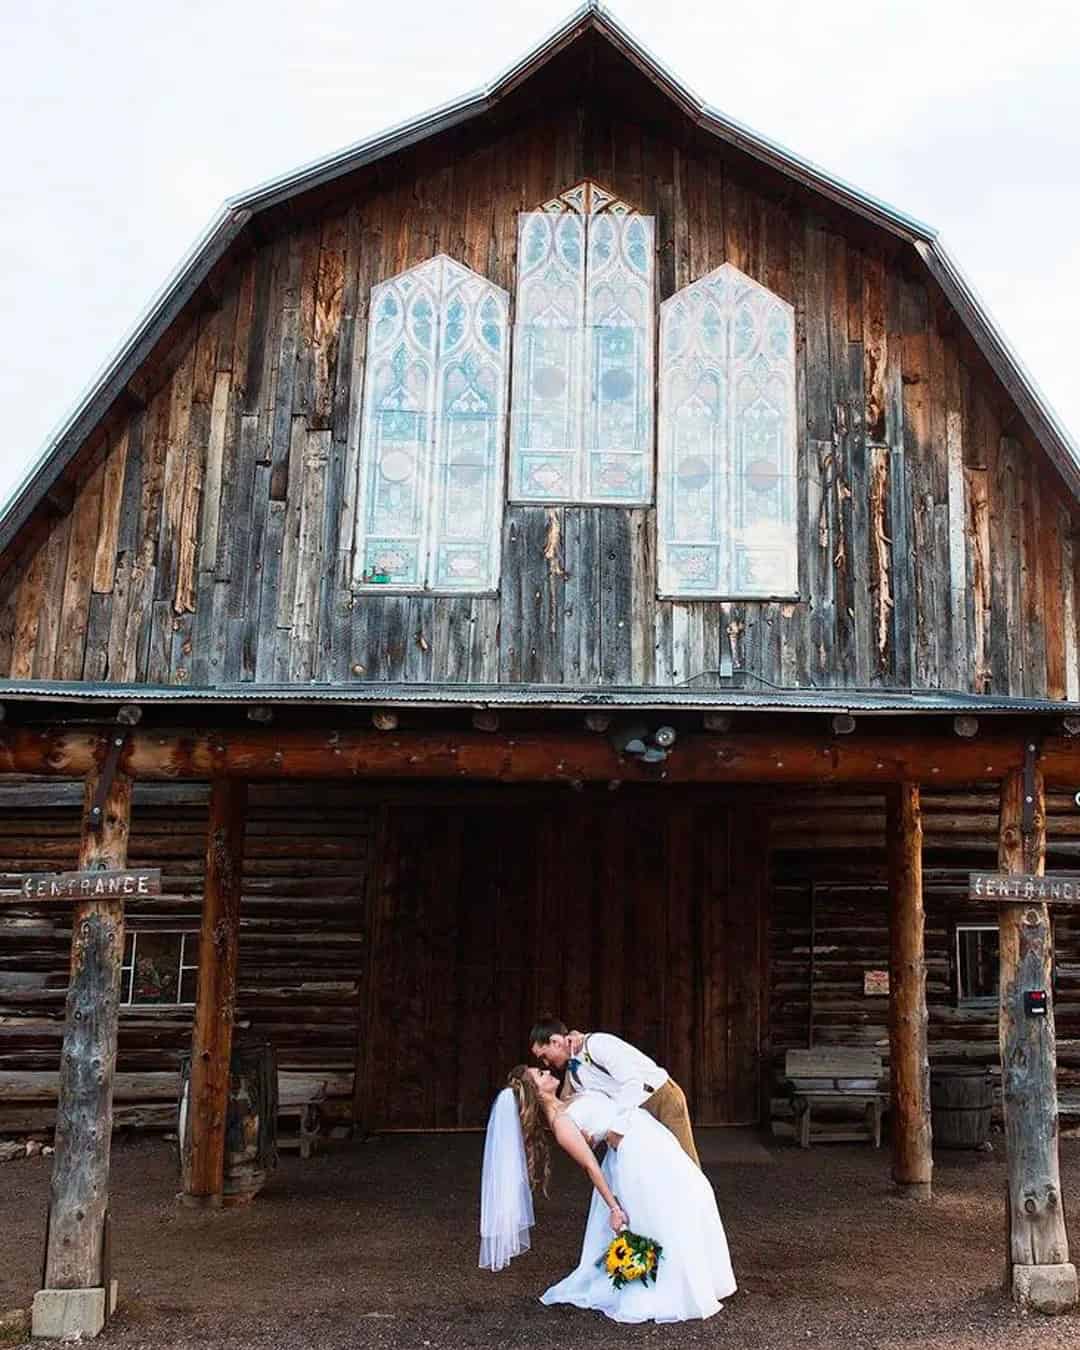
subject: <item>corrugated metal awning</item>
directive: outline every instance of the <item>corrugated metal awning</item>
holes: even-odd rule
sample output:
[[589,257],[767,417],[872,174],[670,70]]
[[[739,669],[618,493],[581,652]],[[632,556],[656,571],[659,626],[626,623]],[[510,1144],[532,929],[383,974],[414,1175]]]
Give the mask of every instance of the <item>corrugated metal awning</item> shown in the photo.
[[1027,714],[1064,715],[1080,713],[1080,703],[1051,700],[942,691],[888,691],[869,689],[773,689],[658,687],[449,684],[370,682],[341,685],[284,685],[239,683],[202,687],[50,681],[0,681],[0,701],[90,705],[132,703],[178,707],[239,705],[243,704],[362,707],[583,709],[612,708],[651,710],[798,712],[881,714]]

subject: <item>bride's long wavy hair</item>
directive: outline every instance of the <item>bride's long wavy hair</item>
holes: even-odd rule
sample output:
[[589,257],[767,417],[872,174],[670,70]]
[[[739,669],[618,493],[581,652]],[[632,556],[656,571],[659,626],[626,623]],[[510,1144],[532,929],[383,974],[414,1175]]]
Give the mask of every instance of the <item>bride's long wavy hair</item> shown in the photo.
[[547,1196],[550,1173],[550,1150],[546,1118],[538,1091],[527,1074],[528,1066],[521,1064],[514,1067],[508,1074],[507,1085],[514,1093],[522,1129],[527,1168],[530,1186],[533,1191],[539,1189]]

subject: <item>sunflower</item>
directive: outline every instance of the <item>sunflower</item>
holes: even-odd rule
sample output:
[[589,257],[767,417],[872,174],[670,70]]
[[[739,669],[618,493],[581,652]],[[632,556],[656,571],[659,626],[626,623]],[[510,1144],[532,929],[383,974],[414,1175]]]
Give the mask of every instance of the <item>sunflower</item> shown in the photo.
[[657,1268],[661,1250],[658,1244],[652,1239],[627,1231],[618,1235],[595,1263],[598,1268],[603,1268],[617,1290],[630,1283],[639,1281],[646,1285],[657,1278]]

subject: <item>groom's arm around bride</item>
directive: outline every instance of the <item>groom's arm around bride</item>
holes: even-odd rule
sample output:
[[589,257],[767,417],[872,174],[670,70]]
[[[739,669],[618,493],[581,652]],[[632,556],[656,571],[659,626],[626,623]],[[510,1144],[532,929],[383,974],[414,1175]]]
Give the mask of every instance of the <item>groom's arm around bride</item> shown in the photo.
[[531,1053],[547,1067],[564,1073],[573,1092],[598,1091],[616,1101],[622,1111],[640,1106],[671,1131],[689,1157],[700,1167],[685,1095],[668,1073],[646,1054],[617,1036],[602,1032],[583,1033],[572,1031],[559,1019],[549,1018],[537,1021],[530,1034]]

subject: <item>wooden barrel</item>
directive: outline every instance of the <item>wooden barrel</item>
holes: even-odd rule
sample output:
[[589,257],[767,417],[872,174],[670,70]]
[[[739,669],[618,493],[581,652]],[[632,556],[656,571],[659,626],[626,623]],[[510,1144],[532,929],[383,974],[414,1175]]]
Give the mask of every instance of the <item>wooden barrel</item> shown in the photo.
[[[269,1174],[276,1166],[277,1076],[276,1059],[272,1045],[267,1041],[244,1040],[234,1043],[230,1065],[230,1089],[225,1144],[223,1206],[239,1206],[249,1203],[263,1186]],[[191,1145],[189,1111],[191,1055],[182,1055],[178,1143],[184,1190],[189,1189]]]
[[984,1068],[965,1066],[942,1066],[931,1071],[931,1098],[933,1143],[944,1148],[973,1149],[986,1144],[989,1139],[993,1098],[993,1082]]

